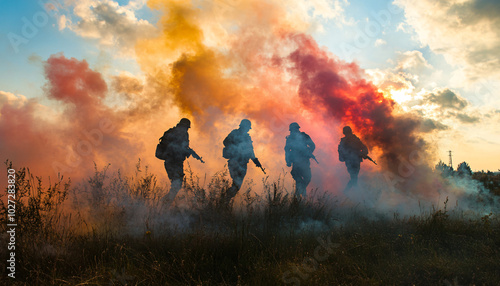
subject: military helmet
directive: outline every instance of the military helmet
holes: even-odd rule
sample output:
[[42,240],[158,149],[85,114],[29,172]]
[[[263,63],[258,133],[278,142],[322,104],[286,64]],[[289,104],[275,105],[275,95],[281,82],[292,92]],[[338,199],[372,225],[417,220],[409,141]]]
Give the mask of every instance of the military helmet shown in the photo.
[[250,120],[246,119],[243,119],[240,124],[239,126],[245,128],[251,129],[251,124]]
[[186,118],[182,118],[178,124],[178,126],[184,126],[188,128],[190,128],[191,124],[190,120]]
[[289,127],[289,131],[296,130],[300,129],[300,127],[298,123],[294,122],[290,124]]
[[343,133],[344,135],[348,135],[353,134],[353,132],[350,126],[345,126],[343,129]]

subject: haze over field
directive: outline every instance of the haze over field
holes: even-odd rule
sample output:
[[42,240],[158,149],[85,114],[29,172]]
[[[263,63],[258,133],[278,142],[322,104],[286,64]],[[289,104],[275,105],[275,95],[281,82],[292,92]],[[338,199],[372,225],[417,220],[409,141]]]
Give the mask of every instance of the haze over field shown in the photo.
[[[385,201],[401,204],[408,198],[435,202],[446,195],[459,196],[477,187],[469,182],[447,185],[431,170],[440,159],[447,160],[447,151],[453,149],[456,163],[467,161],[474,170],[497,170],[500,156],[500,102],[496,95],[500,86],[500,63],[497,56],[500,48],[500,5],[490,1],[413,2],[401,0],[366,3],[359,1],[294,1],[222,0],[176,1],[172,0],[128,1],[97,0],[75,1],[52,1],[40,3],[2,2],[1,36],[2,76],[0,80],[0,147],[2,160],[11,159],[16,167],[28,166],[36,175],[55,176],[59,173],[78,181],[92,173],[96,164],[132,173],[138,158],[154,172],[166,177],[162,162],[152,156],[159,137],[183,116],[192,119],[191,145],[207,163],[188,160],[193,171],[202,177],[224,169],[225,161],[222,157],[222,139],[245,118],[251,119],[255,152],[273,180],[287,170],[283,150],[289,122],[297,122],[315,141],[320,165],[312,164],[313,179],[310,186],[339,195],[349,178],[344,165],[338,161],[337,147],[343,125],[350,125],[370,149],[370,155],[380,163],[376,167],[366,160],[362,165],[361,178],[367,188],[383,192]],[[257,168],[250,168],[246,179],[259,182],[263,176]]]

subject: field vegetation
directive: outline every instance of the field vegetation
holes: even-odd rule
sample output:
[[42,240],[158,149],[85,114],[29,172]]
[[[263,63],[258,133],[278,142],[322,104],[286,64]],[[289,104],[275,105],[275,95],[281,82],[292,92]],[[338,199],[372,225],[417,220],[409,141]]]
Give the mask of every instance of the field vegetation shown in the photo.
[[[110,173],[108,168],[96,169],[94,175],[85,182],[77,184],[63,178],[48,181],[32,175],[26,167],[16,171],[17,195],[16,201],[18,260],[16,279],[7,278],[5,267],[1,279],[13,285],[498,285],[500,278],[500,225],[497,213],[470,214],[448,206],[448,202],[414,216],[403,217],[396,213],[380,213],[317,191],[306,200],[295,200],[283,185],[285,174],[274,183],[264,179],[261,186],[253,183],[241,192],[232,206],[224,204],[224,191],[231,185],[227,173],[219,172],[204,185],[193,173],[188,174],[185,187],[172,207],[166,207],[160,202],[167,189],[139,162],[134,176]],[[0,207],[2,229],[7,225],[5,194]],[[263,188],[265,192],[255,193],[254,188]]]

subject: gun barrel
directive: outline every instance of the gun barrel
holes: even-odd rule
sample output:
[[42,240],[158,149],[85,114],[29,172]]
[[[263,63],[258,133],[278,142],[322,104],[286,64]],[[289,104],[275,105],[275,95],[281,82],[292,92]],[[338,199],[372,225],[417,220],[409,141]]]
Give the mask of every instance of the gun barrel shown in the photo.
[[313,155],[311,155],[311,158],[315,161],[316,161],[317,164],[319,164],[319,163],[315,156]]
[[194,158],[198,160],[202,163],[206,163],[204,161],[193,149],[189,148],[189,150],[191,154]]
[[265,174],[266,174],[265,170],[260,162],[258,158],[254,158],[256,159],[252,159],[256,166],[260,168],[263,172]]
[[366,154],[365,159],[367,159],[371,161],[376,165],[378,165],[372,158],[367,155]]

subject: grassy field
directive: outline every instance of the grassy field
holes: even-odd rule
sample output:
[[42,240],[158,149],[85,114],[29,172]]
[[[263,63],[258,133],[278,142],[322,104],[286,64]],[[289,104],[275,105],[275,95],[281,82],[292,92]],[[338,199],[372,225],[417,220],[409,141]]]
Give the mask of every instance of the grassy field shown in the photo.
[[[257,195],[250,189],[242,190],[232,208],[223,204],[223,190],[230,186],[227,174],[217,173],[206,187],[200,187],[198,179],[191,174],[187,179],[187,187],[170,209],[163,206],[160,199],[166,190],[157,183],[156,178],[138,165],[135,176],[125,177],[118,173],[109,175],[106,168],[99,170],[86,182],[73,185],[68,181],[61,179],[49,183],[30,175],[27,169],[21,169],[16,173],[18,192],[16,212],[19,226],[16,235],[16,279],[8,278],[5,266],[0,281],[8,281],[12,285],[78,285],[500,285],[500,222],[495,214],[474,216],[454,209],[448,209],[446,204],[415,216],[401,217],[397,214],[383,214],[339,201],[325,194],[315,194],[313,199],[302,201],[292,200],[284,186],[282,178],[276,182],[263,182],[264,194]],[[2,228],[6,227],[5,198],[2,198]],[[2,259],[7,257],[3,246]]]

